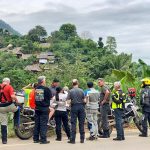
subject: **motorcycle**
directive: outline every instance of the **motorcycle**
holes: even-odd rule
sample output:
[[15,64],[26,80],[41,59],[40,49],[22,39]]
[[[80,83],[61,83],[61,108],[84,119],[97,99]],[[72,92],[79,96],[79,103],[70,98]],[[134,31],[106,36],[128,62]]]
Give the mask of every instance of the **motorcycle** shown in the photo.
[[[132,121],[132,119],[135,125],[141,133],[143,131],[142,124],[142,115],[141,117],[139,111],[138,113],[139,109],[138,106],[137,106],[135,101],[136,101],[135,97],[134,99],[129,99],[131,100],[127,99],[129,100],[125,103],[124,115],[123,116],[123,121],[122,119],[123,125],[124,127],[128,127],[129,125]],[[109,115],[108,115],[109,131],[110,135],[112,133],[113,129],[115,126],[115,118],[113,112],[113,111],[111,108]],[[100,112],[98,115],[98,126],[99,134],[103,134],[101,119]]]
[[[19,110],[21,110],[20,113],[19,125],[17,125],[14,127],[15,133],[17,137],[23,140],[26,140],[32,137],[33,136],[33,132],[35,124],[34,115],[35,117],[35,110],[28,107],[23,107]],[[48,131],[54,131],[54,130],[56,126],[54,118],[53,118],[49,121],[52,122],[48,124]]]
[[[23,140],[26,140],[32,137],[33,136],[33,132],[35,124],[34,115],[35,117],[35,110],[30,108],[31,107],[24,107],[24,103],[22,95],[17,95],[17,97],[20,101],[21,105],[19,106],[20,108],[20,112],[19,125],[15,125],[14,127],[15,133],[17,137]],[[53,131],[54,132],[56,125],[54,117],[53,117],[49,120],[48,127],[48,133]],[[71,126],[70,119],[70,107],[67,107],[68,116],[69,122],[68,120],[69,126]],[[55,103],[53,103],[52,106],[55,110],[56,109],[58,105]],[[63,130],[64,128],[62,124]]]

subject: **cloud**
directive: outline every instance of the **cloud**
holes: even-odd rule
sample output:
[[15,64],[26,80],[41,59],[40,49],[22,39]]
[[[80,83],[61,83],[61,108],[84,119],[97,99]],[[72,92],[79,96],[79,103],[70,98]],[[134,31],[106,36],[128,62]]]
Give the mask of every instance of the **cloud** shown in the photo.
[[[150,54],[148,57],[148,53],[150,45],[149,38],[150,40],[150,32],[149,28],[150,24],[150,0],[115,0],[91,0],[82,0],[78,1],[72,0],[64,0],[66,1],[58,0],[53,1],[51,0],[44,0],[42,1],[38,0],[34,0],[30,3],[28,7],[24,6],[30,1],[28,0],[24,1],[10,0],[14,2],[12,6],[6,6],[7,1],[3,1],[0,5],[1,8],[0,13],[0,17],[5,21],[14,27],[14,28],[22,33],[26,33],[32,28],[36,25],[41,25],[45,27],[49,33],[55,30],[58,30],[60,26],[64,23],[72,23],[76,25],[79,33],[86,31],[90,31],[96,42],[99,36],[104,37],[105,41],[107,36],[112,36],[116,37],[119,52],[123,51],[129,53],[133,53],[133,59],[136,60],[140,58],[144,60],[150,64]],[[18,4],[16,9],[10,9],[10,7],[15,8],[15,3],[19,3]],[[8,9],[9,11],[5,11]]]

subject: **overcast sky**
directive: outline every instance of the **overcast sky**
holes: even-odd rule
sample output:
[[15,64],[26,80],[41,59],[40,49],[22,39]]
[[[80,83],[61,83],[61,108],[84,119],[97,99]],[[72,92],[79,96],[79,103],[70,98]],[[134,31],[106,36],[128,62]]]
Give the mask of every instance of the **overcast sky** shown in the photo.
[[25,34],[32,28],[36,25],[40,25],[44,26],[49,34],[53,31],[59,29],[60,25],[67,23],[72,23],[76,25],[78,33],[80,34],[85,31],[90,31],[92,35],[94,40],[97,41],[99,36],[103,38],[105,42],[107,36],[113,36],[116,38],[118,47],[118,52],[124,52],[133,54],[133,60],[136,61],[140,58],[144,60],[146,63],[150,64],[150,4],[150,0],[0,0],[0,18],[9,24],[15,29],[21,33]]

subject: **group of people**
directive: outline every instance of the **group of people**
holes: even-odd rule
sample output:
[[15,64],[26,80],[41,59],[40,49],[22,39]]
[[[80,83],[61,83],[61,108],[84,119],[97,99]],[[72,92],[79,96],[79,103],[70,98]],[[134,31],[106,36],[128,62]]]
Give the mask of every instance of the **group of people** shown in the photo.
[[[109,138],[110,136],[109,132],[108,115],[111,107],[114,111],[115,118],[117,135],[113,140],[118,141],[126,140],[125,139],[122,121],[124,106],[126,101],[126,97],[125,93],[121,90],[121,83],[118,81],[114,83],[114,89],[112,92],[109,88],[105,83],[103,78],[98,78],[98,84],[100,88],[100,91],[96,90],[93,82],[87,82],[87,88],[88,89],[84,90],[79,87],[79,82],[76,78],[72,80],[72,88],[70,89],[60,87],[59,79],[54,79],[50,88],[46,86],[46,76],[40,76],[36,85],[34,84],[32,92],[32,99],[30,102],[35,110],[35,125],[34,129],[33,138],[34,143],[46,144],[51,142],[47,140],[46,134],[48,127],[49,121],[55,113],[56,129],[56,140],[61,142],[62,138],[61,129],[62,123],[70,144],[75,144],[76,140],[76,128],[77,120],[78,118],[80,137],[80,143],[85,143],[85,132],[84,125],[86,117],[87,119],[90,136],[86,139],[91,140],[95,140],[99,137],[100,138]],[[13,112],[17,114],[18,109],[15,105],[18,101],[13,88],[10,84],[10,78],[4,78],[2,84],[0,84],[0,117],[1,129],[2,143],[7,144],[7,112]],[[148,136],[148,131],[147,122],[148,120],[150,125],[150,91],[149,86],[150,84],[149,79],[143,79],[142,82],[141,100],[141,104],[143,112],[143,120],[142,124],[143,128],[143,132],[139,135],[144,137]],[[99,135],[97,122],[98,118],[98,110],[100,110],[102,127],[103,131],[102,135]],[[69,127],[68,122],[68,114],[67,110],[68,104],[71,108],[70,112],[71,120],[71,128]]]

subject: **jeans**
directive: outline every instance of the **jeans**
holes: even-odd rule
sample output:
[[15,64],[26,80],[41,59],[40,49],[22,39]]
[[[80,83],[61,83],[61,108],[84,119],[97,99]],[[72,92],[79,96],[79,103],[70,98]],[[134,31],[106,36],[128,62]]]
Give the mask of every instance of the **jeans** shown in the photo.
[[90,136],[92,136],[97,137],[98,135],[98,126],[97,122],[98,118],[97,117],[97,113],[96,112],[94,113],[87,113],[86,117],[87,117],[89,132],[90,130]]
[[124,139],[124,132],[122,120],[123,114],[123,110],[122,110],[118,108],[116,109],[114,109],[115,120],[116,124],[117,138],[122,139]]
[[71,106],[71,140],[74,141],[75,141],[76,135],[76,129],[77,119],[78,117],[79,124],[80,140],[84,140],[85,136],[84,126],[85,118],[85,109],[83,104],[73,104],[75,105]]
[[49,115],[49,111],[43,111],[35,110],[35,124],[33,138],[34,141],[39,141],[39,137],[40,137],[40,141],[43,142],[45,142],[47,139],[47,135],[46,137],[47,131],[47,126]]
[[147,122],[148,122],[150,126],[150,112],[143,112],[143,117],[142,124],[143,130],[143,134],[147,135],[148,131],[148,127]]

